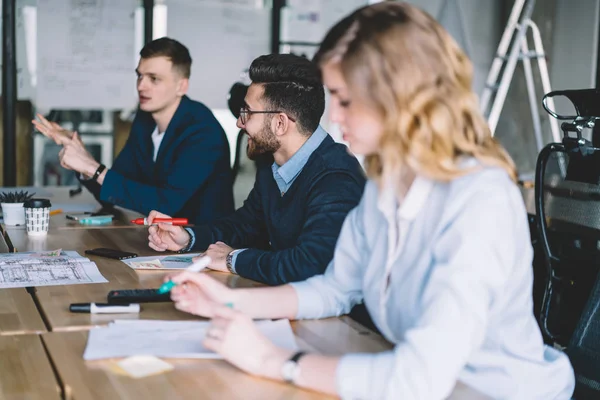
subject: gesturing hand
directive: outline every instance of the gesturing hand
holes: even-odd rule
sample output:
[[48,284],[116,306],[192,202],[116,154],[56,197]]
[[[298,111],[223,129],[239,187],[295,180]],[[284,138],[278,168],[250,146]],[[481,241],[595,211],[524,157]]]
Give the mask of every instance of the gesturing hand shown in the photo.
[[45,136],[53,140],[56,144],[63,145],[70,142],[74,134],[74,132],[65,129],[55,122],[48,121],[45,117],[38,113],[37,115],[38,121],[34,119],[32,122],[35,128]]

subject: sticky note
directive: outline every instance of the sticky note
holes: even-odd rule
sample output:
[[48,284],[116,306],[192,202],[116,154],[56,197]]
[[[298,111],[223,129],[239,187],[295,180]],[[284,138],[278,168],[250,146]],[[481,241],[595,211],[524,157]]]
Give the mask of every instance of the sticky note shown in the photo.
[[129,357],[117,362],[117,366],[129,376],[133,378],[142,378],[148,376],[164,373],[174,369],[173,365],[154,356],[146,355],[138,355]]

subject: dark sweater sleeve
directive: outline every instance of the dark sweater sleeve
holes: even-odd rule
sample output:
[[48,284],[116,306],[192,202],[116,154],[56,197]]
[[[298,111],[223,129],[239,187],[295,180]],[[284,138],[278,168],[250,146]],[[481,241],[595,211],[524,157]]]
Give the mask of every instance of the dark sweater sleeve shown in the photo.
[[217,161],[226,149],[221,139],[221,132],[217,132],[214,125],[197,123],[185,129],[192,132],[186,132],[187,139],[178,145],[176,161],[165,174],[165,184],[159,185],[153,185],[140,182],[136,173],[129,172],[125,175],[124,171],[136,171],[137,167],[133,159],[120,154],[119,158],[125,165],[117,164],[107,172],[100,193],[100,199],[114,204],[146,214],[154,210],[170,215],[176,214],[196,191],[203,186],[214,172],[217,165]]
[[263,248],[267,245],[268,232],[264,221],[264,215],[259,192],[257,189],[258,185],[255,184],[244,204],[230,216],[218,220],[212,223],[192,228],[195,236],[195,241],[192,250],[197,251],[204,251],[209,245],[218,241],[222,241],[234,248],[256,247]]
[[275,285],[304,280],[315,275],[322,274],[333,257],[334,248],[344,220],[349,212],[359,203],[364,187],[364,182],[345,172],[331,172],[321,178],[314,184],[308,197],[307,216],[300,235],[294,247],[279,251],[268,251],[250,248],[238,253],[235,266],[237,272],[240,276],[271,285]]

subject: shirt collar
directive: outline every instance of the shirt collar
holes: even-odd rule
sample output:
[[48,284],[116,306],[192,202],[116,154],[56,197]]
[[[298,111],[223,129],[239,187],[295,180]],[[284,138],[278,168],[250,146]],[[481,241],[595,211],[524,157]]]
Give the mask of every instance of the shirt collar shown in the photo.
[[306,164],[313,152],[317,149],[328,134],[320,125],[318,127],[296,153],[286,162],[280,167],[273,163],[273,171],[278,173],[279,175],[287,184],[297,176]]
[[156,126],[151,135],[154,139],[162,137],[162,135],[165,133],[163,132],[159,132],[158,130],[158,126]]
[[[436,182],[422,176],[417,176],[411,185],[406,195],[400,205],[397,196],[397,186],[393,179],[388,177],[383,190],[378,199],[378,209],[389,219],[393,219],[397,218],[411,221],[415,219],[421,210],[434,187]],[[474,157],[466,157],[457,161],[460,169],[465,169],[477,167],[481,164]]]
[[397,185],[392,182],[386,182],[385,186],[378,200],[378,208],[388,219],[395,219],[396,214],[398,218],[406,220],[414,220],[423,207],[435,183],[431,180],[423,177],[417,176],[411,185],[405,197],[398,208]]

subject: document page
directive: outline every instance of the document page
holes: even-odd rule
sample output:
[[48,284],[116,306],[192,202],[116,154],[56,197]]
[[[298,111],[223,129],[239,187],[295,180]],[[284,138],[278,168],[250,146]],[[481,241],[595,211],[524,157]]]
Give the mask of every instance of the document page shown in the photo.
[[[132,356],[137,355],[149,355],[167,358],[192,358],[219,359],[221,356],[205,348],[202,344],[210,324],[208,321],[172,321],[150,320],[118,320],[106,327],[95,328],[90,331],[86,348],[83,355],[84,360],[91,360]],[[255,322],[260,331],[277,345],[292,350],[296,350],[297,346],[291,326],[288,320],[264,320]]]

